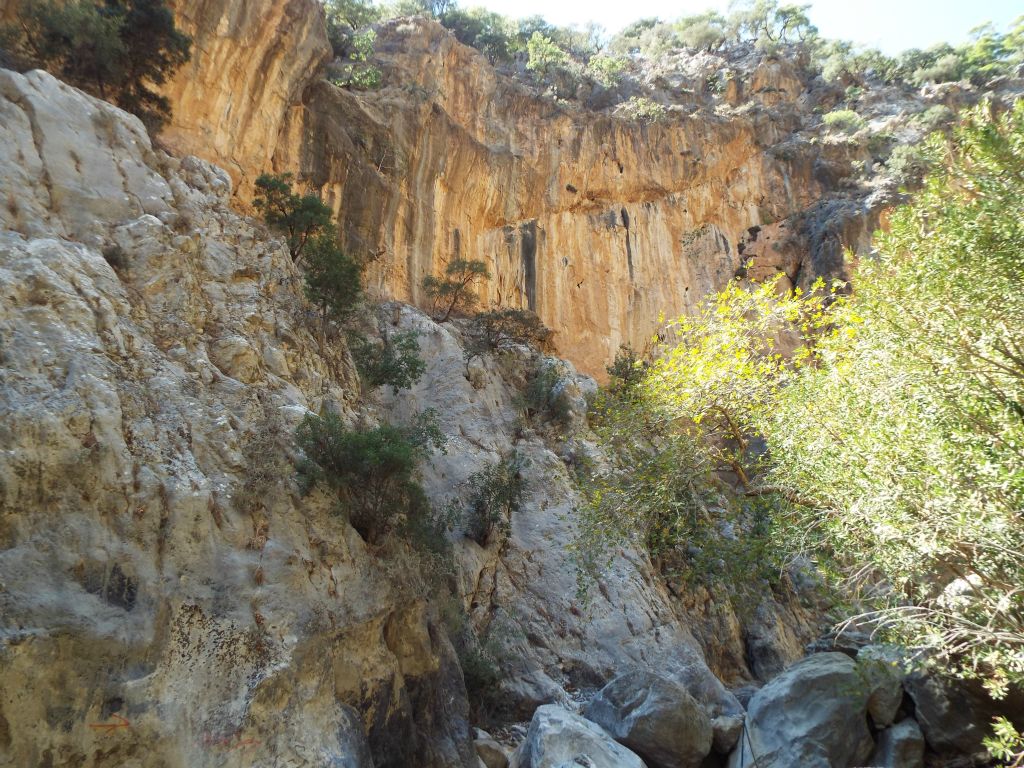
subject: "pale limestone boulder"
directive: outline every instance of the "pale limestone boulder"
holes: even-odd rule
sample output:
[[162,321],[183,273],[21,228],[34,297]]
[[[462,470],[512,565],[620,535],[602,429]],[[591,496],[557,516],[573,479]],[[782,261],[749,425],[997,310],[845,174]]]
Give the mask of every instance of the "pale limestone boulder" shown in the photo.
[[644,768],[645,764],[638,756],[617,742],[597,725],[556,705],[546,705],[538,708],[532,719],[525,739],[516,752],[512,761],[516,768],[560,768],[564,766],[583,765],[592,768]]
[[488,737],[474,739],[474,747],[478,756],[485,768],[507,768],[509,761],[508,754],[503,746],[494,739]]
[[643,757],[647,764],[659,768],[697,768],[712,748],[712,724],[699,704],[684,687],[645,670],[634,670],[618,677],[603,688],[583,709],[584,716],[601,726],[618,741]]

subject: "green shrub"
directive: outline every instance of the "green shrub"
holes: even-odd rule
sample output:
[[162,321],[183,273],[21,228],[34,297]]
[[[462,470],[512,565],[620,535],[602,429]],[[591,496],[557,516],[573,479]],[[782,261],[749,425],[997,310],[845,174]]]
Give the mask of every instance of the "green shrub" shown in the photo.
[[493,64],[512,62],[515,45],[516,23],[508,18],[480,7],[476,7],[466,10],[456,8],[449,10],[439,19],[446,28],[451,30],[458,40],[477,49]]
[[328,37],[336,56],[345,57],[351,53],[357,32],[380,20],[382,14],[381,9],[369,0],[326,0],[324,4],[328,30]]
[[900,145],[894,148],[887,161],[886,165],[891,175],[903,185],[912,187],[918,185],[933,166],[934,162],[925,149],[912,145]]
[[823,122],[827,129],[847,134],[852,134],[862,129],[866,126],[866,122],[857,112],[847,109],[830,111],[823,116]]
[[627,68],[628,63],[626,59],[618,56],[599,55],[591,58],[587,65],[587,73],[597,82],[607,88],[613,88],[619,85]]
[[628,344],[620,347],[616,354],[612,364],[605,369],[612,379],[612,389],[629,389],[640,383],[648,367],[647,363]]
[[307,487],[318,484],[332,490],[337,496],[340,511],[346,515],[349,522],[368,543],[377,543],[394,528],[398,519],[424,514],[424,496],[416,478],[417,463],[427,456],[431,447],[443,448],[444,440],[433,412],[425,412],[412,427],[402,428],[386,424],[368,430],[350,430],[334,413],[323,416],[307,415],[297,430],[297,442],[306,457],[299,465],[300,476]]
[[928,133],[947,128],[953,123],[956,117],[955,113],[949,108],[943,105],[935,105],[916,115],[912,118],[912,122]]
[[338,246],[332,227],[307,242],[305,246],[306,259],[304,275],[306,297],[320,309],[323,320],[344,321],[358,308],[362,293],[362,268]]
[[522,404],[528,418],[552,421],[564,424],[570,418],[569,404],[566,398],[559,396],[566,381],[565,371],[561,365],[542,359],[524,390]]
[[427,298],[432,302],[432,313],[436,322],[447,322],[454,313],[465,313],[471,310],[477,302],[477,298],[471,289],[481,280],[489,280],[490,274],[484,261],[456,258],[447,264],[443,276],[428,275],[423,281],[422,285]]
[[254,183],[258,193],[253,203],[269,226],[286,234],[290,253],[294,261],[299,261],[308,242],[320,234],[331,230],[331,209],[315,194],[300,195],[292,191],[292,173],[279,174],[261,174]]
[[911,204],[893,213],[889,231],[877,237],[877,258],[862,260],[854,277],[855,294],[833,314],[834,332],[818,343],[816,364],[781,390],[762,427],[774,460],[773,484],[787,486],[817,503],[801,517],[846,573],[873,571],[891,587],[876,603],[875,619],[891,636],[969,674],[981,676],[996,695],[1024,682],[1024,595],[1013,587],[1024,582],[1024,475],[1021,471],[1024,448],[1024,201],[1019,190],[1024,171],[1024,104],[994,118],[987,104],[971,111],[950,140],[935,136],[929,148],[946,160]]
[[26,0],[21,12],[21,24],[7,27],[5,33],[18,58],[24,58],[29,65],[44,68],[73,85],[114,103],[140,117],[150,130],[158,130],[170,117],[170,102],[151,87],[162,85],[190,58],[191,40],[176,28],[172,11],[162,0],[74,0],[66,3],[53,0]]
[[528,56],[527,69],[543,77],[549,76],[556,70],[566,67],[571,61],[569,54],[548,37],[540,32],[534,32],[528,41],[527,46]]
[[616,114],[625,118],[646,123],[653,123],[663,120],[667,115],[667,110],[665,106],[647,97],[635,96],[617,107]]
[[538,350],[543,349],[552,334],[536,314],[528,310],[514,309],[501,309],[476,314],[471,319],[467,330],[466,359],[490,352],[498,352],[511,349],[518,345],[524,345]]
[[372,387],[390,386],[395,394],[401,389],[412,387],[422,376],[426,369],[426,364],[420,355],[418,340],[421,334],[415,330],[387,334],[381,344],[371,343],[361,336],[350,336],[350,346],[357,369],[367,384]]
[[369,62],[375,50],[376,32],[371,29],[354,32],[348,46],[345,59],[339,64],[333,65],[329,72],[329,81],[342,88],[350,88],[358,90],[374,90],[382,85],[382,70]]
[[468,479],[470,494],[464,520],[466,535],[480,545],[486,546],[497,531],[503,539],[508,534],[512,514],[520,508],[525,492],[525,482],[522,472],[525,465],[524,459],[514,451],[498,461],[488,465]]

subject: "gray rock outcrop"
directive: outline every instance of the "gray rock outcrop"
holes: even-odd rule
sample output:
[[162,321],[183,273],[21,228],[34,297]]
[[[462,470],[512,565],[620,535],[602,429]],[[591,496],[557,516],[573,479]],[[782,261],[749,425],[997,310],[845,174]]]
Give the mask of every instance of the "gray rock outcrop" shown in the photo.
[[871,692],[854,660],[840,653],[823,653],[810,656],[796,663],[766,685],[752,697],[748,710],[745,733],[730,758],[729,768],[738,768],[755,764],[760,768],[844,768],[860,764],[872,753],[873,743],[867,722],[867,703]]
[[618,677],[604,687],[584,709],[584,716],[601,726],[618,741],[637,753],[651,766],[658,768],[696,768],[709,753],[712,745],[712,723],[697,701],[680,685],[644,670],[635,670]]
[[590,768],[644,768],[645,764],[638,756],[617,742],[597,725],[556,705],[545,705],[537,709],[531,722],[525,739],[513,756],[512,765],[516,768],[562,768],[566,766],[586,766]]
[[920,727],[915,720],[907,718],[879,733],[876,748],[867,765],[873,768],[922,768],[924,761],[925,741]]

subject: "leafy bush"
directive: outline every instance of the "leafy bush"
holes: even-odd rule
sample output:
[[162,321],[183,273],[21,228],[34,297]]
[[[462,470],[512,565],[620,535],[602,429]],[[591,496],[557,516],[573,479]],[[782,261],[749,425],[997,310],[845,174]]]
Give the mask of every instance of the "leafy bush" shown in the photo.
[[432,312],[437,322],[445,322],[450,319],[453,313],[464,313],[470,311],[476,304],[477,298],[472,289],[478,281],[489,279],[490,275],[485,262],[458,258],[447,263],[443,277],[431,275],[425,278],[422,285],[427,298],[432,302]]
[[497,462],[490,464],[469,478],[470,495],[465,516],[466,535],[482,546],[486,546],[496,532],[506,537],[512,514],[520,508],[525,492],[525,482],[522,472],[524,461],[517,453],[512,452]]
[[74,0],[66,3],[53,0],[27,0],[21,11],[21,23],[6,28],[5,33],[18,57],[25,59],[27,65],[44,68],[73,85],[114,103],[140,117],[149,128],[157,131],[170,117],[170,102],[151,87],[164,84],[190,57],[191,39],[176,28],[172,11],[163,0]]
[[527,43],[528,60],[527,69],[543,77],[548,76],[557,69],[567,66],[571,60],[570,55],[548,37],[539,32],[534,32]]
[[479,7],[475,7],[467,10],[456,8],[450,10],[441,17],[440,22],[454,33],[458,40],[479,50],[492,64],[511,62],[516,45],[515,39],[517,28],[516,23],[501,15]]
[[630,345],[623,345],[617,352],[612,364],[605,369],[612,380],[612,389],[630,389],[641,382],[648,368],[648,363],[640,358]]
[[918,146],[910,145],[900,145],[894,148],[887,161],[886,165],[891,174],[903,185],[912,187],[918,185],[933,166],[934,162],[927,152]]
[[399,518],[424,514],[424,496],[416,478],[417,463],[427,456],[431,447],[444,448],[444,438],[436,422],[436,414],[425,411],[411,428],[401,428],[386,424],[367,430],[350,430],[334,413],[323,416],[307,415],[297,430],[297,442],[306,457],[299,465],[299,472],[307,487],[316,484],[323,485],[337,494],[340,511],[346,515],[350,523],[368,543],[378,543],[395,525]]
[[782,389],[762,428],[774,458],[773,481],[817,502],[804,519],[848,573],[874,573],[890,585],[873,617],[897,639],[930,653],[965,673],[982,675],[996,695],[1024,682],[1024,596],[1014,587],[1024,580],[1024,529],[1019,522],[1024,503],[1024,476],[1020,471],[1024,441],[1024,260],[1024,200],[1019,193],[1024,164],[1024,103],[995,119],[986,104],[972,111],[954,134],[952,148],[939,136],[930,141],[936,153],[950,158],[910,206],[897,211],[878,241],[879,259],[863,260],[855,277],[857,292],[833,317],[836,331],[818,344],[818,363]]
[[372,90],[380,87],[382,83],[382,70],[369,62],[375,50],[376,32],[371,29],[354,32],[347,48],[344,61],[331,67],[329,71],[329,79],[333,84],[343,88],[352,88],[358,90]]
[[587,65],[587,73],[597,82],[607,88],[613,88],[619,85],[627,68],[628,63],[626,59],[617,56],[599,55],[591,58]]
[[300,195],[292,191],[292,173],[279,174],[261,174],[255,183],[258,194],[253,203],[269,226],[285,233],[293,261],[300,261],[308,241],[331,229],[331,209],[315,194]]
[[536,314],[528,310],[514,309],[502,309],[479,313],[473,316],[467,329],[469,338],[466,345],[466,357],[471,358],[485,353],[509,350],[518,345],[523,345],[541,350],[553,334]]
[[380,20],[382,16],[381,9],[369,0],[325,0],[324,5],[328,31],[328,37],[336,56],[347,57],[351,51],[357,32]]
[[956,117],[955,113],[949,108],[943,105],[935,105],[916,115],[912,119],[913,123],[929,133],[949,127],[954,121]]
[[344,321],[357,309],[362,293],[362,267],[339,248],[333,228],[329,228],[326,232],[318,235],[305,244],[306,260],[304,276],[306,297],[314,304],[319,307],[323,320]]
[[828,129],[837,131],[848,134],[852,134],[862,129],[866,126],[866,122],[857,112],[847,109],[831,111],[823,116],[823,123]]
[[633,96],[627,101],[619,105],[616,110],[616,114],[625,118],[646,123],[653,123],[664,119],[667,115],[667,110],[665,106],[647,97],[639,96]]
[[418,340],[421,334],[416,330],[387,334],[381,344],[371,343],[361,336],[350,336],[350,346],[357,368],[364,379],[371,387],[390,386],[396,395],[399,390],[413,386],[422,376],[426,369],[426,364],[420,355]]
[[562,365],[551,361],[542,359],[526,386],[522,403],[528,417],[562,423],[568,422],[569,416],[569,404],[565,397],[560,397],[566,378]]

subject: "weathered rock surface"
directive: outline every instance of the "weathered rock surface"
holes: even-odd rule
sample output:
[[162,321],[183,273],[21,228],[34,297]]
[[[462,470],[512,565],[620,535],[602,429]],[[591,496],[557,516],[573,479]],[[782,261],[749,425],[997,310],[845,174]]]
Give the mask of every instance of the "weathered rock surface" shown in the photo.
[[509,761],[507,752],[500,743],[490,738],[478,738],[474,740],[474,747],[482,763],[488,768],[507,768]]
[[286,248],[229,210],[230,181],[224,172],[192,157],[180,161],[153,150],[140,122],[39,72],[23,76],[0,70],[0,407],[0,713],[5,761],[17,766],[234,766],[280,763],[314,766],[475,765],[462,678],[453,651],[424,605],[329,509],[329,499],[297,494],[288,457],[293,426],[309,408],[351,410],[355,381],[343,346],[322,344],[309,332],[297,277]]
[[[420,350],[428,369],[419,383],[395,395],[390,389],[380,391],[381,409],[400,424],[428,407],[436,410],[450,442],[446,455],[435,455],[422,474],[427,494],[439,504],[461,493],[469,476],[513,449],[525,460],[526,499],[511,521],[509,538],[483,549],[468,539],[458,540],[465,604],[482,632],[498,625],[506,647],[503,688],[519,714],[528,718],[537,705],[566,700],[566,688],[601,687],[625,668],[650,665],[685,687],[712,715],[741,713],[740,705],[708,668],[700,648],[685,622],[675,613],[671,598],[639,554],[625,548],[586,607],[578,600],[575,566],[567,546],[573,539],[572,511],[579,502],[579,494],[565,459],[533,430],[522,430],[516,383],[523,384],[524,373],[504,370],[491,356],[483,360],[477,383],[468,380],[459,327],[449,324],[439,325],[413,307],[397,305],[397,329],[420,331]],[[566,379],[580,378],[565,365]]]
[[920,727],[915,720],[908,718],[878,733],[876,750],[866,765],[875,768],[922,768],[924,761],[925,740]]
[[546,705],[538,708],[532,720],[525,740],[513,755],[512,764],[515,768],[566,768],[579,765],[591,768],[644,768],[645,764],[638,756],[621,745],[594,723],[555,705]]
[[807,768],[844,768],[861,764],[872,753],[873,743],[867,722],[867,703],[871,690],[865,683],[855,661],[840,653],[823,653],[812,655],[793,665],[755,694],[749,704],[745,733],[729,761],[730,768],[756,764],[761,768],[790,768],[797,765]]
[[636,670],[615,678],[588,703],[583,712],[585,717],[599,725],[617,740],[641,756],[648,765],[660,768],[696,768],[712,749],[712,724],[698,702],[681,686],[645,670]]
[[228,171],[241,198],[250,200],[257,175],[273,170],[273,161],[289,111],[300,103],[303,90],[331,55],[321,4],[315,0],[168,0],[180,29],[193,38],[192,57],[161,90],[173,104],[173,120],[160,137],[176,154],[196,154]]
[[992,718],[998,714],[1007,715],[1016,722],[1024,711],[1024,698],[1019,692],[1010,694],[1010,699],[995,703],[976,681],[960,681],[937,674],[918,672],[907,677],[905,688],[914,704],[914,715],[930,748],[941,755],[975,755],[984,751],[982,739],[989,734]]
[[[485,260],[494,278],[481,291],[484,304],[532,308],[555,333],[556,348],[586,373],[600,376],[622,343],[643,348],[662,313],[679,314],[733,277],[745,259],[739,247],[749,228],[798,214],[853,171],[858,148],[830,147],[827,164],[818,161],[822,153],[808,141],[789,143],[785,152],[769,152],[800,127],[799,93],[784,93],[768,107],[759,102],[741,115],[719,115],[709,110],[648,125],[540,98],[518,82],[497,73],[478,52],[460,44],[441,25],[420,19],[392,21],[379,28],[376,61],[384,72],[384,88],[360,95],[321,81],[308,87],[301,108],[292,112],[274,162],[279,168],[296,168],[337,210],[345,244],[351,252],[374,257],[373,280],[387,295],[415,303],[422,299],[421,280],[455,256]],[[827,276],[843,275],[842,248],[826,248],[839,262]],[[790,271],[794,280],[813,281],[812,269]],[[802,239],[807,229],[794,221],[793,230]]]

